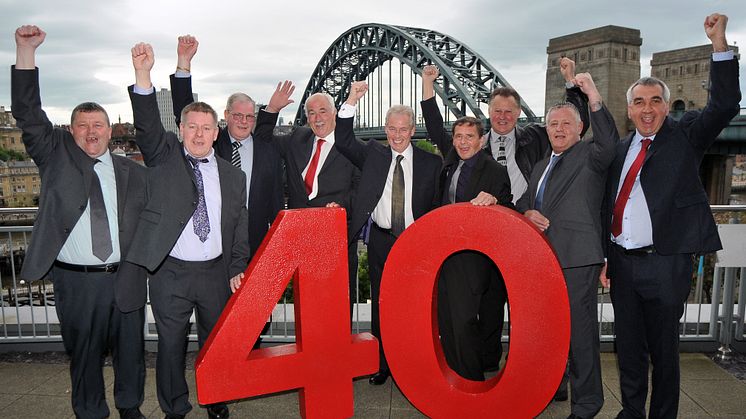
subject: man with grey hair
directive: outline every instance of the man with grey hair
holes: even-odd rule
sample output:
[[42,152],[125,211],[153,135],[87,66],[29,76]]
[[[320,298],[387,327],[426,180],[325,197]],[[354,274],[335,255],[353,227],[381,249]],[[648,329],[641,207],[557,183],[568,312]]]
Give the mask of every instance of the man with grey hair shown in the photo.
[[[279,153],[270,145],[265,142],[255,141],[252,135],[256,120],[256,103],[249,95],[237,91],[229,96],[223,116],[226,122],[226,128],[221,128],[213,147],[218,156],[232,163],[246,174],[247,204],[249,223],[249,235],[251,258],[256,253],[277,213],[284,207],[282,180],[282,162]],[[170,78],[173,109],[177,124],[180,124],[180,111],[193,101],[191,70],[192,59],[197,51],[199,43],[194,36],[185,35],[178,38],[177,54],[178,58],[176,71]]]
[[[271,143],[284,159],[285,165],[288,200],[288,208],[293,209],[323,207],[333,202],[347,209],[347,216],[349,221],[353,199],[353,195],[360,178],[360,172],[349,159],[339,153],[335,144],[335,118],[337,113],[333,97],[326,93],[315,93],[305,101],[305,110],[309,126],[295,126],[289,134],[274,134],[274,130],[280,111],[294,101],[291,98],[295,88],[292,82],[286,81],[278,84],[265,109],[259,112],[254,136],[257,142]],[[350,303],[354,304],[357,298],[357,242],[353,240],[348,249]]]
[[[440,157],[413,146],[410,141],[415,132],[414,112],[410,106],[394,105],[387,111],[385,119],[385,131],[388,143],[387,147],[374,140],[363,142],[356,139],[353,130],[353,122],[357,102],[367,91],[367,82],[352,82],[348,99],[342,106],[336,121],[335,134],[335,147],[361,170],[362,174],[351,213],[348,235],[350,242],[355,243],[359,232],[371,217],[372,222],[369,234],[368,253],[369,274],[371,285],[372,314],[371,323],[372,333],[381,341],[378,299],[383,268],[388,255],[399,234],[415,220],[437,206],[437,185],[441,164]],[[379,346],[379,371],[369,379],[370,384],[383,385],[391,374],[381,345]]]
[[724,15],[713,14],[705,18],[704,30],[713,47],[710,75],[711,88],[708,103],[702,111],[686,111],[678,121],[668,115],[670,94],[664,82],[651,77],[643,78],[634,83],[627,92],[628,114],[636,129],[616,146],[616,158],[610,168],[605,199],[605,224],[610,227],[604,238],[608,245],[608,278],[601,278],[612,283],[610,293],[615,310],[615,330],[623,408],[618,418],[644,418],[648,387],[648,368],[652,361],[652,392],[648,417],[654,418],[676,418],[678,409],[680,376],[679,365],[679,324],[690,289],[693,267],[692,255],[716,251],[722,247],[698,170],[704,154],[720,132],[739,111],[740,92],[737,60],[727,44],[725,32],[728,18]]
[[614,150],[618,137],[613,118],[603,104],[601,96],[588,72],[574,76],[573,82],[587,96],[594,137],[580,141],[583,125],[576,106],[566,102],[551,107],[546,116],[546,129],[552,149],[550,158],[538,162],[530,176],[526,193],[518,200],[516,206],[533,224],[543,232],[553,248],[563,271],[569,297],[571,321],[569,364],[569,377],[571,392],[571,418],[592,418],[599,412],[604,402],[600,362],[600,346],[598,332],[596,295],[598,286],[598,278],[604,263],[601,210],[607,170],[614,157]]

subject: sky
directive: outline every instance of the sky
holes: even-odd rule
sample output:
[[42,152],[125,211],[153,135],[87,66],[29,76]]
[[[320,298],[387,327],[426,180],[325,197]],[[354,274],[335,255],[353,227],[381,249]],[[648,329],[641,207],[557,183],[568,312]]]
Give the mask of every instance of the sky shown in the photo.
[[[621,1],[577,0],[572,2],[552,0],[528,2],[493,0],[444,1],[440,0],[402,1],[381,0],[370,2],[316,0],[311,2],[193,1],[112,0],[108,1],[58,0],[0,0],[2,25],[0,35],[0,62],[8,66],[0,75],[0,105],[10,106],[10,65],[15,62],[14,29],[23,24],[36,24],[47,32],[47,38],[37,51],[43,107],[54,123],[68,123],[71,109],[83,101],[96,101],[107,109],[112,120],[132,121],[126,86],[135,82],[129,49],[137,42],[152,43],[156,58],[152,79],[156,88],[168,87],[168,76],[175,70],[177,36],[191,33],[200,41],[199,50],[192,63],[193,87],[201,99],[221,111],[228,95],[242,90],[261,103],[266,103],[279,80],[291,79],[297,86],[294,98],[298,102],[311,74],[329,46],[348,29],[361,24],[376,23],[425,28],[447,34],[467,45],[490,62],[521,95],[535,113],[542,113],[544,106],[546,51],[549,39],[601,26],[614,25],[639,29],[643,40],[641,51],[642,75],[649,75],[651,53],[709,43],[702,26],[705,16],[716,11],[729,16],[727,39],[730,44],[746,47],[746,9],[743,0],[631,0]],[[297,107],[294,103],[281,112],[287,121],[293,118]],[[746,83],[742,67],[741,86]]]

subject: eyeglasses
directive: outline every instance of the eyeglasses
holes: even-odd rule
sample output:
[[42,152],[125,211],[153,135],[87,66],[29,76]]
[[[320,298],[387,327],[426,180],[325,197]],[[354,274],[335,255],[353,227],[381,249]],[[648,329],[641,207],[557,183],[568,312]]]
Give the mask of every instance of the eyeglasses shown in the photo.
[[246,120],[248,121],[252,121],[256,119],[256,116],[252,114],[233,113],[231,112],[230,114],[233,120],[238,121]]

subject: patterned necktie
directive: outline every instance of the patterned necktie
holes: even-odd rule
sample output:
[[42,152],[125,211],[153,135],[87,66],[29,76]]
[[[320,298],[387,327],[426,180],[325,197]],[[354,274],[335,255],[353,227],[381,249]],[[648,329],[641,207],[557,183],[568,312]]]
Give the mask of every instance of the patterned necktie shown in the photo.
[[317,168],[320,157],[322,146],[325,141],[323,138],[319,138],[317,142],[317,146],[314,154],[310,162],[308,169],[304,178],[304,183],[306,188],[307,194],[310,195],[313,190],[313,185],[315,178]]
[[548,168],[540,185],[535,199],[534,206],[534,210],[541,211],[542,207],[543,197],[545,189],[553,169],[559,159],[560,156],[552,154],[548,166]]
[[396,162],[393,173],[392,190],[392,196],[391,200],[392,204],[391,221],[391,230],[393,235],[398,237],[403,232],[406,227],[405,218],[405,198],[404,194],[405,188],[405,183],[403,171],[401,164],[404,155],[397,155]]
[[241,157],[239,152],[239,148],[243,145],[239,142],[237,141],[232,143],[232,152],[231,161],[232,165],[238,168],[241,168]]
[[505,145],[506,141],[506,137],[504,136],[499,136],[498,139],[498,147],[496,161],[502,165],[507,166],[506,150]]
[[187,158],[193,166],[193,169],[196,180],[198,192],[198,204],[192,217],[194,233],[197,235],[201,242],[205,242],[210,231],[210,227],[204,191],[204,183],[202,174],[199,168],[199,163],[207,163],[209,159],[198,159],[188,155]]
[[624,211],[636,178],[644,161],[647,151],[652,141],[650,138],[644,138],[641,142],[641,148],[629,169],[615,203],[613,212],[612,231],[613,236],[616,237],[620,235],[622,231],[622,222]]
[[[106,261],[113,252],[109,224],[100,181],[97,174],[94,169],[92,177],[89,195],[92,248],[93,255],[102,261]],[[97,159],[94,165],[101,162]]]

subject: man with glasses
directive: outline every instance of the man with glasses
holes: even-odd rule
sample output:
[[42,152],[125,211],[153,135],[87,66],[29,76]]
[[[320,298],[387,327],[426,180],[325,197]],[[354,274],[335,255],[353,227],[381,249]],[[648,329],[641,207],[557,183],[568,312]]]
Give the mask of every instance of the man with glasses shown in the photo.
[[[378,299],[383,268],[388,255],[399,234],[415,220],[437,206],[437,183],[442,160],[437,156],[413,146],[410,141],[415,131],[414,111],[409,106],[393,105],[386,113],[385,128],[389,148],[374,140],[365,143],[354,138],[353,123],[356,104],[367,91],[367,82],[352,82],[349,97],[340,109],[335,128],[335,147],[363,172],[351,213],[351,219],[348,231],[350,241],[354,241],[368,219],[372,218],[368,249],[369,274],[371,285],[372,315],[371,322],[372,333],[380,340],[380,321],[378,313]],[[379,349],[380,358],[379,371],[368,380],[371,385],[383,385],[391,374],[381,345]]]
[[[245,173],[248,200],[247,205],[249,221],[249,239],[252,258],[259,247],[279,210],[283,208],[282,163],[279,153],[268,143],[254,140],[252,134],[256,121],[256,102],[245,93],[237,92],[229,96],[224,115],[228,127],[219,130],[218,136],[213,146],[218,156],[230,162]],[[190,35],[178,37],[177,53],[178,57],[176,72],[170,76],[173,110],[178,125],[182,109],[193,101],[191,70],[191,63],[199,44],[196,38]]]

